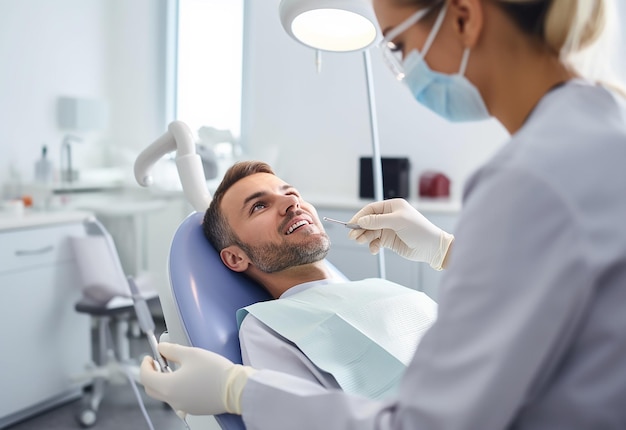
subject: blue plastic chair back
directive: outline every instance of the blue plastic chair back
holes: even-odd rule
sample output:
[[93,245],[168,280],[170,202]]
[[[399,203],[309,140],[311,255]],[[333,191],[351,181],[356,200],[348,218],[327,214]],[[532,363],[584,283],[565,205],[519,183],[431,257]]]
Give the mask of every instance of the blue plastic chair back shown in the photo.
[[[194,212],[183,221],[174,235],[170,251],[169,262],[170,279],[173,298],[181,323],[191,345],[212,351],[224,356],[236,363],[242,362],[238,336],[236,313],[238,309],[260,301],[264,301],[272,298],[266,290],[244,275],[232,271],[223,264],[218,253],[207,240],[202,230],[203,213]],[[242,418],[237,415],[223,414],[215,417],[222,429],[233,430],[245,430]]]

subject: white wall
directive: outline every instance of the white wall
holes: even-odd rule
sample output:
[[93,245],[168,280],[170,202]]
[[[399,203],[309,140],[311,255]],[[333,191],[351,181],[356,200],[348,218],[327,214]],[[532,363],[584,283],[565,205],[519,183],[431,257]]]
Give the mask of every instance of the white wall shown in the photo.
[[[34,163],[40,155],[42,143],[48,145],[50,158],[58,168],[60,159],[60,143],[64,134],[56,125],[56,101],[58,96],[67,96],[99,99],[109,104],[111,114],[108,129],[100,132],[81,133],[85,143],[73,145],[76,166],[80,168],[106,165],[110,161],[129,159],[164,131],[164,20],[165,0],[0,0],[0,148],[0,183],[7,182],[10,164],[18,169],[24,182],[33,179]],[[125,157],[106,157],[109,152],[120,154],[120,146],[126,152]]]
[[[279,21],[278,8],[280,0],[245,0],[245,16],[242,139],[250,154],[273,163],[280,174],[306,194],[334,194],[350,196],[358,196],[358,157],[371,154],[364,72],[361,54],[323,54],[322,74],[316,75],[313,51],[288,38]],[[442,170],[453,180],[453,198],[460,198],[463,183],[470,173],[493,154],[507,139],[507,132],[494,121],[461,125],[447,123],[415,102],[404,85],[396,81],[383,62],[377,48],[372,48],[372,56],[382,152],[383,156],[408,156],[412,162],[411,197],[416,197],[417,176],[426,169]],[[611,18],[615,24],[610,48],[603,53],[610,55],[610,61],[605,57],[599,60],[601,66],[611,63],[617,79],[626,87],[626,59],[623,49],[626,39],[623,28],[626,21],[626,1],[613,0]]]
[[[358,196],[358,157],[371,155],[371,151],[365,81],[362,54],[323,54],[322,74],[316,74],[313,51],[300,45],[288,37],[280,25],[278,14],[279,0],[247,0],[245,4],[244,72],[242,140],[251,155],[266,159],[278,169],[278,173],[306,194],[332,193],[337,195]],[[493,121],[467,125],[451,125],[418,105],[403,84],[397,82],[381,60],[378,49],[371,49],[379,122],[382,156],[408,156],[412,162],[411,197],[415,197],[418,173],[428,169],[442,170],[452,178],[454,197],[460,197],[462,183],[470,173],[499,147],[507,136],[503,129]]]
[[[39,156],[42,144],[49,144],[52,161],[58,166],[60,145],[64,132],[56,127],[55,103],[58,95],[104,99],[109,104],[111,115],[108,129],[102,132],[84,134],[85,143],[74,145],[77,167],[87,167],[124,163],[129,167],[138,152],[162,133],[169,118],[165,118],[165,0],[0,0],[0,183],[7,181],[9,165],[17,166],[24,180],[32,179],[34,163]],[[358,156],[371,153],[364,75],[361,54],[324,54],[322,74],[316,75],[313,52],[291,40],[281,28],[278,17],[278,0],[245,0],[245,15],[242,138],[251,155],[271,161],[281,174],[308,194],[329,193],[356,197],[358,190]],[[414,197],[417,175],[425,169],[441,169],[453,178],[453,194],[458,198],[463,179],[501,145],[507,136],[499,126],[491,122],[468,125],[450,125],[419,106],[402,85],[395,81],[373,48],[372,52],[382,151],[384,156],[409,156],[412,163],[411,188]],[[621,42],[615,49],[615,61],[621,81],[626,84],[626,64]],[[626,22],[626,5],[617,1],[619,22]]]
[[165,132],[167,123],[165,102],[167,85],[165,81],[166,57],[166,0],[103,0],[108,4],[107,35],[109,43],[107,47],[107,95],[112,100],[111,107],[112,127],[110,127],[110,142],[107,163],[132,163],[140,151]]
[[43,143],[47,143],[54,161],[58,164],[60,141],[63,134],[56,128],[56,98],[63,95],[102,98],[105,93],[105,60],[102,54],[105,48],[104,1],[65,0],[52,2],[45,0],[33,0],[19,1],[3,0],[0,4],[0,109],[2,126],[0,130],[0,181],[7,178],[9,164],[14,164],[22,173],[24,179],[31,179],[34,171],[33,164],[38,157]]

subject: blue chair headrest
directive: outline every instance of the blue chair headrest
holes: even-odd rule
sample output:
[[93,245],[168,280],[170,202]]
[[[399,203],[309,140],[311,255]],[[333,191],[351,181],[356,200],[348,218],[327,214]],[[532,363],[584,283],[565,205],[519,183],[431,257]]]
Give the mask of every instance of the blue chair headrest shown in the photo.
[[205,236],[202,229],[203,214],[195,211],[183,221],[174,235],[169,258],[169,268],[172,291],[181,322],[191,344],[221,354],[236,363],[241,363],[241,354],[239,344],[236,311],[241,308],[260,301],[264,301],[272,298],[264,288],[244,275],[230,270],[223,264],[218,253]]
[[[260,301],[264,301],[272,298],[264,288],[242,274],[231,271],[222,262],[218,253],[204,235],[202,227],[203,214],[195,211],[185,219],[174,234],[169,257],[169,271],[173,299],[183,328],[191,345],[218,353],[236,363],[242,363],[236,316],[236,311],[241,308]],[[214,417],[223,430],[246,430],[241,415],[222,414]]]

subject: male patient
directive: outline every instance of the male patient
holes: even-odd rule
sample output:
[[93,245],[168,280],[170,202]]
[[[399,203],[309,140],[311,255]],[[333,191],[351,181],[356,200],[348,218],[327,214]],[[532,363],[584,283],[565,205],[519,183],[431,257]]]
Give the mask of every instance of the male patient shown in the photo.
[[243,362],[257,368],[267,368],[293,374],[318,383],[327,388],[338,388],[375,398],[382,398],[392,394],[422,335],[435,319],[437,306],[425,294],[382,280],[373,279],[351,282],[334,273],[324,259],[330,249],[330,241],[313,206],[304,201],[296,189],[276,176],[269,165],[256,161],[235,163],[226,173],[205,215],[203,225],[206,236],[218,251],[224,264],[233,271],[244,273],[264,287],[277,300],[255,304],[239,311],[240,339]]

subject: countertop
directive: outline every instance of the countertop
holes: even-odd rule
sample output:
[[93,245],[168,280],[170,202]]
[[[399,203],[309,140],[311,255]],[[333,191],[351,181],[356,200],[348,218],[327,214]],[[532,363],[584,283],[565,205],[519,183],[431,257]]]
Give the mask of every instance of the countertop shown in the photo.
[[22,215],[18,215],[10,213],[0,212],[0,232],[12,230],[29,228],[57,224],[76,222],[80,222],[92,216],[92,213],[87,211],[51,211],[47,212],[43,211],[40,212],[27,210]]
[[167,203],[164,199],[143,200],[133,201],[128,200],[112,201],[110,199],[103,199],[99,202],[84,203],[79,205],[82,209],[92,211],[98,215],[102,215],[112,217],[122,217],[131,215],[138,215],[163,209]]

